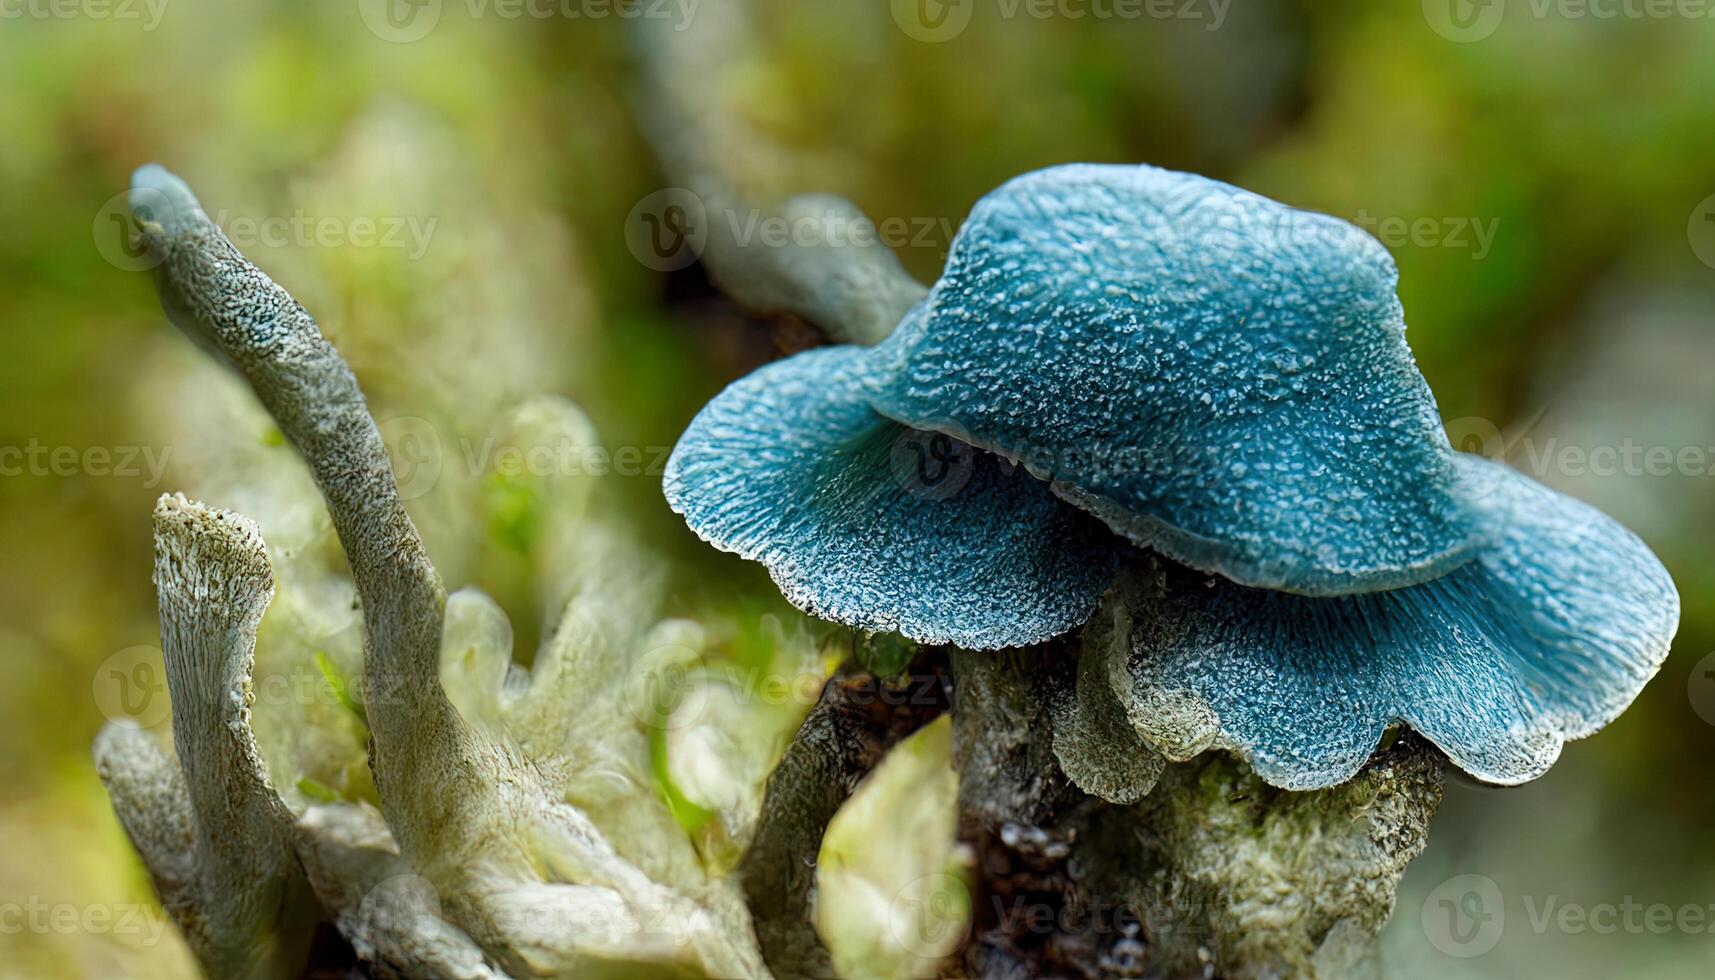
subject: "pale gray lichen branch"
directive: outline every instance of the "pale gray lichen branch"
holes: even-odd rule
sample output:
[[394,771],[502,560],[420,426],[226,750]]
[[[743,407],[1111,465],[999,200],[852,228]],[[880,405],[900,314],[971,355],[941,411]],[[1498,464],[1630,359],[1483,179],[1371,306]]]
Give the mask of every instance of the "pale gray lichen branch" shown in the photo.
[[373,969],[385,976],[496,977],[476,943],[420,900],[428,885],[411,874],[379,814],[360,806],[313,808],[299,820],[275,791],[250,723],[251,687],[258,628],[275,588],[260,531],[245,517],[172,495],[161,497],[155,512],[155,581],[178,767],[174,767],[151,734],[120,723],[110,724],[96,744],[97,765],[125,829],[142,854],[161,897],[211,977],[288,977],[300,974],[315,924],[329,914]]
[[274,590],[271,569],[260,533],[248,519],[173,495],[161,497],[154,514],[155,580],[178,766],[174,768],[150,733],[115,721],[96,742],[96,762],[123,825],[143,856],[163,900],[205,968],[214,976],[259,977],[289,976],[299,965],[314,912],[294,850],[293,816],[274,790],[248,721],[257,630]]
[[[354,577],[364,622],[364,712],[371,734],[371,765],[396,861],[350,804],[304,818],[302,856],[323,902],[357,947],[407,973],[416,962],[448,975],[562,975],[626,963],[717,975],[765,975],[736,894],[682,866],[672,886],[658,883],[569,797],[580,750],[599,749],[604,733],[581,732],[579,745],[563,744],[565,725],[539,724],[555,707],[525,695],[561,696],[560,715],[615,713],[599,692],[569,690],[561,675],[567,661],[587,659],[594,647],[552,650],[539,690],[526,670],[511,664],[511,631],[497,605],[471,592],[460,606],[469,616],[448,616],[442,586],[395,486],[385,446],[351,372],[302,307],[236,250],[204,212],[186,184],[158,167],[144,167],[135,178],[130,202],[156,269],[163,306],[178,327],[239,371],[306,463],[325,500]],[[396,867],[419,881],[396,896],[374,875]],[[178,789],[124,785],[115,797],[174,797]],[[454,676],[471,718],[462,715],[442,683]],[[168,681],[196,690],[201,678],[191,670]],[[629,750],[646,748],[642,731],[622,732]],[[577,419],[554,418],[547,429],[577,428]],[[360,866],[342,874],[345,857]],[[158,773],[145,759],[139,772]],[[570,644],[581,634],[561,630]],[[151,840],[139,850],[163,850]]]
[[164,907],[185,933],[195,951],[200,942],[199,911],[202,898],[196,859],[198,833],[183,772],[150,732],[127,721],[109,721],[94,740],[93,755],[97,774],[108,794],[118,820],[146,868]]
[[506,975],[493,967],[485,953],[466,933],[447,921],[436,890],[426,879],[412,872],[380,814],[370,807],[338,804],[311,806],[300,819],[300,855],[309,881],[343,936],[376,976],[406,978],[433,977],[451,980],[505,980]]
[[[743,161],[767,150],[767,137],[746,126],[728,102],[748,51],[754,49],[747,3],[726,3],[703,10],[684,25],[657,18],[636,18],[633,29],[642,82],[642,112],[646,130],[668,177],[693,193],[705,212],[700,257],[714,282],[742,306],[761,313],[790,313],[810,321],[838,343],[874,344],[888,336],[905,313],[928,293],[881,240],[874,225],[853,203],[832,194],[809,194],[775,202]],[[772,238],[760,230],[771,226],[788,230]]]
[[238,252],[209,218],[186,183],[160,167],[148,165],[135,174],[130,203],[152,259],[163,306],[176,327],[238,369],[306,463],[324,497],[350,565],[364,612],[366,710],[375,742],[378,784],[390,821],[408,849],[415,833],[436,818],[434,800],[400,785],[412,775],[440,771],[450,794],[471,790],[473,752],[466,727],[444,695],[437,678],[444,596],[440,580],[400,499],[385,446],[352,373],[301,305]]
[[[187,776],[191,803],[199,815],[222,826],[244,825],[258,832],[290,825],[293,817],[275,792],[248,721],[257,631],[274,589],[266,548],[256,526],[241,515],[205,507],[176,494],[161,497],[155,511],[155,582],[168,688],[173,701],[172,722],[176,750]],[[234,860],[246,857],[240,851],[219,855]],[[259,833],[244,833],[240,837],[254,840]]]

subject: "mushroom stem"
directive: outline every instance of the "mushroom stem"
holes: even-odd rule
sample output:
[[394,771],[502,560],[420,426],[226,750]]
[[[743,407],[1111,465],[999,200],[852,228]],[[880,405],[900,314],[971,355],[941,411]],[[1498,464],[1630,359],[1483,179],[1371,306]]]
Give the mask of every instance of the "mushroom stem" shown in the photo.
[[1107,808],[1083,835],[1090,852],[1113,856],[1086,860],[1096,890],[1120,896],[1155,938],[1149,955],[1169,975],[1189,974],[1210,967],[1221,976],[1360,976],[1374,973],[1380,932],[1393,910],[1396,889],[1407,866],[1427,845],[1429,824],[1441,800],[1445,764],[1437,750],[1410,733],[1377,754],[1354,779],[1333,788],[1307,792],[1275,791],[1239,759],[1217,751],[1165,769],[1160,785],[1135,808]]
[[[699,255],[715,283],[741,305],[761,313],[790,313],[810,321],[838,343],[873,344],[885,339],[908,310],[926,295],[927,289],[908,274],[892,251],[878,241],[874,224],[851,202],[829,193],[793,197],[775,207],[756,192],[759,181],[734,164],[737,156],[769,149],[767,136],[747,129],[723,98],[744,63],[743,52],[753,46],[746,4],[730,3],[702,12],[687,25],[671,25],[662,19],[638,18],[633,25],[641,72],[645,128],[668,176],[694,193],[706,212],[707,237]],[[782,221],[794,231],[787,243],[741,232]]]
[[[1200,975],[1211,965],[1219,976],[1354,975],[1374,954],[1404,868],[1422,850],[1441,795],[1443,764],[1437,751],[1411,735],[1376,755],[1356,778],[1332,789],[1287,793],[1268,786],[1244,763],[1220,751],[1168,766],[1154,757],[1147,780],[1154,788],[1133,806],[1110,804],[1079,791],[1056,767],[1049,746],[1060,748],[1061,725],[1078,722],[1044,687],[1069,684],[1061,651],[1045,647],[994,654],[956,652],[950,660],[955,680],[954,733],[964,835],[980,855],[977,905],[1065,909],[1046,919],[1085,924],[1065,932],[1045,931],[1016,916],[979,919],[962,964],[975,975],[1060,975],[1096,963],[1106,974],[1127,975],[1147,962],[1167,976]],[[1137,752],[1129,739],[1112,743],[1110,753]],[[1099,737],[1100,730],[1085,728],[1080,738]]]
[[954,650],[948,659],[954,686],[953,722],[954,766],[960,775],[959,794],[961,813],[967,823],[1038,825],[1047,822],[1082,796],[1057,770],[1054,754],[1053,673],[1072,667],[1064,647],[1045,646],[997,651]]
[[308,466],[324,498],[352,571],[364,614],[366,714],[373,734],[378,786],[388,816],[408,847],[414,830],[431,826],[441,793],[458,794],[469,779],[436,779],[437,791],[428,793],[411,774],[474,772],[471,734],[440,688],[438,670],[444,593],[437,573],[399,497],[384,442],[352,373],[301,305],[238,252],[207,216],[187,184],[153,164],[135,173],[129,201],[152,259],[163,306],[176,326],[239,370]]
[[912,672],[905,693],[879,690],[883,682],[867,674],[840,674],[830,679],[770,778],[755,835],[739,869],[758,940],[768,966],[778,977],[836,977],[828,952],[814,928],[810,893],[815,880],[815,863],[827,825],[858,784],[891,747],[939,715],[945,709],[944,678],[934,665],[920,663]]
[[255,526],[240,515],[207,508],[178,495],[162,496],[155,510],[155,581],[178,767],[174,767],[148,733],[111,724],[96,744],[97,765],[123,823],[144,858],[163,900],[211,976],[287,977],[299,966],[311,922],[303,875],[294,852],[293,816],[273,788],[249,723],[249,691],[258,627],[273,593],[272,574],[263,542]]

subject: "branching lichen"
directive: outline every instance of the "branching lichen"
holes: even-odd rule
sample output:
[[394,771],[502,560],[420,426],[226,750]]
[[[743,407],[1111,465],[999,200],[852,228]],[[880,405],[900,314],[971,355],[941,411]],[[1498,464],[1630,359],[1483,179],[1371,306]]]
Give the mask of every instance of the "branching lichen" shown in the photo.
[[301,963],[307,930],[315,921],[294,850],[293,816],[275,793],[249,725],[250,688],[258,625],[274,589],[266,548],[254,525],[237,514],[210,509],[175,495],[161,497],[154,514],[155,580],[178,766],[168,761],[151,734],[116,722],[108,726],[96,745],[96,762],[123,825],[143,856],[167,907],[184,928],[193,951],[215,976],[289,976]]
[[[582,507],[545,508],[553,546],[541,549],[537,563],[557,577],[544,591],[564,608],[534,675],[511,662],[511,630],[498,608],[477,593],[460,593],[451,604],[397,490],[383,440],[351,372],[300,305],[231,246],[181,181],[157,167],[140,170],[131,196],[166,310],[183,332],[239,371],[303,459],[322,493],[354,578],[365,630],[362,704],[382,822],[351,801],[312,807],[298,821],[299,859],[327,910],[361,954],[393,973],[550,975],[618,965],[719,975],[764,974],[735,887],[709,878],[648,783],[646,723],[627,717],[619,687],[645,630],[635,622],[647,609],[623,591],[591,590],[600,540],[568,542]],[[204,870],[182,855],[205,826],[187,817],[162,817],[135,834],[171,906],[194,936],[211,916],[211,885],[196,884]],[[118,807],[207,797],[196,780],[238,779],[214,764],[181,788],[125,734],[105,740],[102,753]],[[267,597],[267,569],[258,535],[248,529],[256,560],[213,578],[215,635],[254,639]],[[233,758],[258,792],[231,795],[232,803],[288,826],[292,815],[269,790],[248,727]],[[629,828],[609,811],[601,822],[577,803],[588,765],[627,786]],[[205,692],[208,655],[199,653],[171,675],[177,725],[206,724],[206,713],[177,704],[187,694]],[[588,434],[576,411],[543,402],[517,422],[555,440]],[[166,549],[162,581],[176,580],[185,547]],[[250,829],[231,837],[233,847],[259,847],[267,840]],[[163,631],[173,645],[176,605],[163,600]],[[661,848],[676,839],[684,857],[660,861]],[[261,937],[289,946],[290,936],[257,928]],[[253,887],[247,896],[266,902],[269,888]],[[247,904],[233,913],[255,919]]]
[[[324,497],[351,567],[365,614],[365,698],[377,756],[378,785],[392,826],[407,851],[432,834],[434,825],[486,795],[481,785],[483,763],[466,726],[446,699],[437,680],[444,595],[439,578],[399,497],[384,442],[349,368],[320,333],[307,311],[230,245],[183,181],[157,167],[144,167],[134,181],[132,199],[146,247],[157,261],[156,278],[164,309],[177,327],[236,367],[305,461]],[[425,795],[410,777],[438,771],[438,790]]]

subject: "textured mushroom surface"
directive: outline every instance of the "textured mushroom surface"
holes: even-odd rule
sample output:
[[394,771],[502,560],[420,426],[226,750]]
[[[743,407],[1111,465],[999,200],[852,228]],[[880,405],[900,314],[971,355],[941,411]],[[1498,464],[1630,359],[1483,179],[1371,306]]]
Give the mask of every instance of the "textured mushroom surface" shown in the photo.
[[1430,824],[1442,797],[1443,763],[1421,740],[1406,737],[1380,754],[1350,782],[1314,793],[1275,792],[1237,760],[1216,752],[1166,769],[1158,788],[1134,808],[1109,810],[1089,831],[1094,846],[1137,855],[1132,865],[1115,862],[1091,868],[1092,884],[1137,911],[1153,941],[1149,954],[1156,976],[1261,979],[1287,977],[1380,978],[1375,941],[1394,908],[1396,888],[1407,867],[1427,845]]
[[[979,977],[1380,977],[1373,968],[1374,938],[1387,919],[1401,874],[1427,843],[1429,822],[1439,804],[1445,761],[1424,739],[1407,734],[1371,759],[1355,778],[1337,787],[1311,792],[1285,792],[1268,785],[1244,762],[1220,751],[1166,766],[1152,752],[1145,797],[1131,806],[1099,805],[1067,786],[1045,755],[1051,732],[1055,755],[1067,759],[1060,740],[1066,717],[1042,688],[1059,681],[1061,654],[1050,646],[991,654],[955,652],[949,657],[955,679],[954,746],[963,827],[987,829],[974,838],[986,891],[977,907],[995,911],[978,919],[954,975]],[[1123,761],[1077,760],[1086,774],[1122,776]],[[1110,735],[1109,757],[1132,754],[1136,733]],[[1124,627],[1122,618],[1097,617],[1103,629]],[[1097,748],[1088,733],[1080,736],[1079,752]],[[1137,774],[1113,785],[1136,787]]]
[[1109,599],[1133,617],[1119,691],[1136,729],[1170,759],[1183,760],[1211,747],[1231,748],[1246,757],[1264,779],[1285,789],[1310,789],[1338,784],[1358,772],[1391,724],[1404,722],[1441,748],[1457,766],[1485,781],[1511,785],[1535,778],[1552,766],[1565,740],[1588,736],[1619,715],[1660,667],[1677,626],[1680,600],[1666,571],[1641,541],[1601,513],[1478,456],[1455,456],[1480,522],[1496,539],[1476,560],[1436,580],[1413,587],[1359,596],[1315,598],[1247,588],[1161,561],[1150,574],[1126,575]]
[[1079,789],[1113,803],[1132,804],[1151,792],[1165,766],[1165,759],[1132,727],[1121,692],[1129,688],[1129,675],[1124,673],[1124,639],[1130,635],[1132,621],[1124,603],[1110,602],[1088,623],[1081,639],[1084,652],[1077,659],[1076,670],[1048,671],[1051,690],[1048,700],[1053,719],[1051,745],[1058,766]]
[[872,357],[872,405],[907,426],[951,432],[1026,466],[1131,540],[1246,585],[1317,595],[1340,595],[1408,585],[1439,575],[1467,559],[1471,544],[1435,402],[1406,345],[1395,266],[1383,247],[1361,230],[1336,218],[1294,209],[1207,178],[1148,167],[1068,165],[1021,176],[982,199],[961,229],[941,280]]
[[1115,568],[1119,546],[1101,523],[1063,502],[1022,469],[942,435],[912,430],[877,415],[863,399],[863,348],[838,347],[813,350],[762,368],[732,385],[703,409],[682,437],[666,469],[667,500],[699,535],[717,547],[765,564],[786,598],[813,615],[873,631],[897,631],[915,640],[984,649],[1026,645],[1076,627],[1093,611]]

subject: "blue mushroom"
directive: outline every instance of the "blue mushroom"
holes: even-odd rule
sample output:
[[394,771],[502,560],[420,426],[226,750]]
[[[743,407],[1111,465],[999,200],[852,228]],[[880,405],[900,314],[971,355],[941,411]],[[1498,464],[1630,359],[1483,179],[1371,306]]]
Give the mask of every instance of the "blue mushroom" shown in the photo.
[[1335,786],[1356,774],[1392,725],[1404,723],[1436,744],[1461,769],[1487,782],[1516,785],[1541,775],[1556,761],[1565,740],[1589,736],[1619,715],[1660,667],[1678,624],[1679,599],[1669,576],[1643,542],[1603,514],[1482,457],[1460,454],[1456,462],[1490,544],[1472,561],[1427,584],[1354,596],[1317,598],[1249,588],[1168,562],[1131,570],[1108,597],[1109,611],[1128,626],[1104,648],[1084,651],[1122,668],[1106,673],[1138,734],[1174,762],[1216,746],[1239,752],[1268,782],[1291,790]]
[[912,427],[949,430],[1028,467],[1065,499],[1099,516],[1118,533],[1177,561],[1248,585],[1318,595],[1348,594],[1424,582],[1469,559],[1472,541],[1435,403],[1406,345],[1394,263],[1380,243],[1345,221],[1287,207],[1213,180],[1146,167],[1074,165],[1019,177],[981,201],[961,230],[942,278],[875,354],[873,406]]
[[690,425],[667,467],[667,499],[706,541],[766,564],[787,598],[810,613],[858,627],[981,649],[1038,643],[1083,624],[1124,565],[1103,616],[1124,628],[1090,631],[1083,656],[1111,660],[1114,670],[1079,671],[1079,685],[1107,678],[1135,733],[1171,760],[1219,746],[1248,757],[1266,780],[1289,789],[1329,786],[1353,775],[1393,724],[1417,728],[1471,774],[1499,783],[1523,782],[1547,770],[1564,740],[1590,734],[1624,709],[1662,662],[1678,620],[1673,583],[1645,545],[1602,515],[1498,465],[1453,452],[1406,343],[1392,259],[1360,229],[1200,177],[1147,167],[1071,165],[1022,176],[981,200],[955,240],[943,277],[880,346],[819,348],[769,366],[727,388]]
[[896,631],[921,642],[948,643],[975,649],[1022,646],[1075,628],[1087,620],[1115,571],[1119,555],[1102,523],[1058,500],[1045,485],[994,456],[938,434],[909,429],[874,412],[864,397],[865,348],[844,346],[815,349],[763,368],[731,385],[696,417],[670,457],[664,480],[668,499],[701,537],[721,548],[764,563],[786,599],[813,615],[875,632]]

